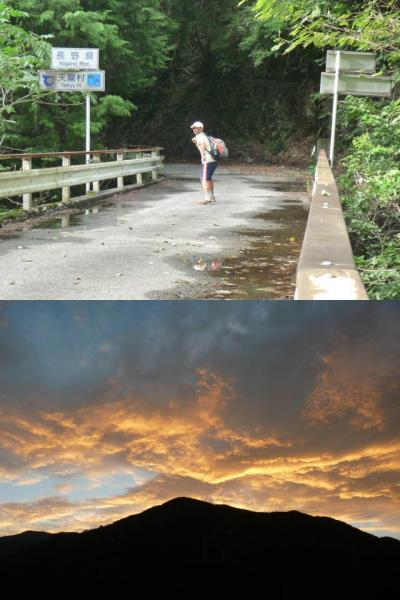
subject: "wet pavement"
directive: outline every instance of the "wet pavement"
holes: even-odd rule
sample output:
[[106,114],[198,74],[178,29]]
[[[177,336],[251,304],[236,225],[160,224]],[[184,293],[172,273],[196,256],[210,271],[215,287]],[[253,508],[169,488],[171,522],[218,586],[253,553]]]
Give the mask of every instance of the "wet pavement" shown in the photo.
[[309,194],[306,190],[306,173],[293,172],[277,167],[266,174],[232,173],[222,166],[218,168],[216,176],[216,204],[203,206],[196,203],[202,199],[198,165],[171,165],[166,168],[167,179],[155,186],[116,195],[92,207],[50,218],[27,231],[13,232],[0,238],[0,299],[7,299],[241,299],[280,299],[293,297],[296,267],[306,223]]

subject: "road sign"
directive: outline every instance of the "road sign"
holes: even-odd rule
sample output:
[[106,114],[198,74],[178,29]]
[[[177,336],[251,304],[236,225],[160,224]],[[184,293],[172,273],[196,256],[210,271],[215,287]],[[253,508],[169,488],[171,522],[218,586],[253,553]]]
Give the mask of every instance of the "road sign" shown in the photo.
[[[340,73],[338,84],[338,94],[343,95],[368,96],[373,97],[390,97],[392,89],[392,79],[389,77],[374,77],[366,75],[358,75],[354,74]],[[334,94],[335,90],[335,73],[321,73],[320,94]]]
[[99,66],[99,49],[95,48],[52,48],[51,61],[51,69],[69,69],[71,70],[82,69],[98,70]]
[[95,91],[105,91],[105,71],[81,71],[69,72],[53,70],[41,70],[39,72],[40,86],[42,89],[69,92],[82,91],[86,92]]
[[[99,48],[52,48],[51,57],[51,70],[47,70],[39,71],[40,88],[51,91],[74,92],[86,92],[86,163],[90,162],[90,115],[91,103],[90,92],[95,91],[99,92],[105,90],[105,71],[99,71]],[[87,191],[90,191],[90,184],[86,184]]]
[[320,94],[333,94],[332,126],[331,129],[330,160],[331,166],[333,166],[335,143],[338,99],[339,95],[348,95],[378,97],[390,97],[393,85],[391,77],[378,77],[374,76],[376,69],[376,56],[374,53],[339,51],[328,50],[327,52],[326,67],[327,72],[321,74]]
[[[341,65],[340,69],[342,72],[373,74],[376,72],[376,55],[375,53],[340,51],[341,61]],[[335,73],[336,61],[336,51],[327,50],[326,69],[327,73]]]

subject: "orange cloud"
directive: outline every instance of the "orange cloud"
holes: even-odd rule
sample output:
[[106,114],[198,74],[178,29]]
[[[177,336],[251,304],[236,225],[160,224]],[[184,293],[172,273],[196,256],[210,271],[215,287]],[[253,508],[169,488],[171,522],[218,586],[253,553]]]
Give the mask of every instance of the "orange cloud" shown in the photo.
[[[231,425],[232,405],[238,398],[233,382],[204,369],[198,371],[197,395],[191,403],[172,402],[162,409],[151,407],[135,398],[120,398],[110,402],[68,411],[42,411],[29,414],[10,408],[0,410],[0,450],[11,456],[13,467],[0,466],[0,478],[4,481],[20,483],[51,475],[83,474],[90,480],[93,496],[101,479],[111,473],[129,472],[139,467],[155,474],[150,481],[137,481],[134,488],[122,494],[76,502],[68,501],[68,495],[72,490],[67,480],[54,490],[61,495],[25,503],[11,502],[0,504],[0,532],[4,535],[25,529],[80,530],[104,524],[142,510],[175,496],[186,495],[255,510],[302,510],[311,514],[324,514],[352,522],[356,520],[371,531],[388,523],[392,531],[397,531],[393,523],[395,508],[400,500],[400,494],[396,478],[400,472],[400,441],[388,440],[367,444],[354,450],[315,452],[293,436],[290,442],[261,425],[251,432],[242,424]],[[323,390],[332,390],[338,370],[334,358],[325,361],[325,368],[307,405],[306,416],[315,423],[349,415],[362,430],[385,423],[379,394],[373,395],[368,410],[360,409],[356,398],[361,398],[357,388],[348,391],[347,401],[340,400],[339,390],[325,406]],[[343,390],[349,390],[342,380]]]
[[[30,503],[10,503],[0,506],[0,529],[3,534],[15,532],[16,522],[19,529],[44,528],[49,531],[72,530],[81,530],[105,524],[138,512],[177,496],[185,495],[212,502],[228,504],[242,508],[261,511],[282,511],[296,509],[312,514],[326,515],[356,524],[368,531],[386,531],[400,535],[400,527],[398,521],[399,490],[396,482],[382,484],[375,487],[371,486],[367,479],[360,484],[360,480],[345,479],[340,472],[341,466],[351,460],[361,460],[366,452],[359,456],[345,455],[335,458],[326,459],[324,464],[318,466],[318,459],[311,461],[294,461],[286,473],[280,471],[278,463],[274,466],[278,468],[244,474],[217,483],[200,481],[196,478],[162,474],[134,489],[114,497],[95,498],[79,503],[72,503],[60,498],[46,498]],[[399,461],[400,445],[388,449],[388,453],[396,453]],[[382,462],[385,455],[384,448],[379,449]]]
[[[0,446],[18,458],[23,466],[32,469],[52,468],[57,474],[66,474],[78,470],[93,474],[110,468],[109,458],[124,451],[127,464],[165,473],[194,476],[206,480],[220,477],[224,471],[223,462],[234,457],[235,461],[250,459],[252,450],[276,446],[286,447],[291,445],[260,430],[257,435],[242,428],[232,428],[225,425],[227,407],[237,397],[231,383],[208,371],[200,370],[197,400],[184,409],[177,404],[165,410],[149,410],[145,412],[134,399],[129,398],[67,412],[40,412],[27,416],[15,411],[3,409],[0,413]],[[218,450],[213,444],[219,444]]]
[[[314,423],[328,423],[338,419],[345,419],[354,427],[361,430],[376,429],[380,431],[384,430],[387,416],[383,402],[384,394],[399,387],[398,383],[397,370],[392,363],[386,366],[381,364],[378,368],[374,368],[374,351],[365,344],[361,348],[356,345],[351,347],[351,353],[345,342],[332,355],[321,357],[324,367],[318,378],[317,383],[307,402],[303,416]],[[362,363],[364,354],[369,357],[367,369]]]

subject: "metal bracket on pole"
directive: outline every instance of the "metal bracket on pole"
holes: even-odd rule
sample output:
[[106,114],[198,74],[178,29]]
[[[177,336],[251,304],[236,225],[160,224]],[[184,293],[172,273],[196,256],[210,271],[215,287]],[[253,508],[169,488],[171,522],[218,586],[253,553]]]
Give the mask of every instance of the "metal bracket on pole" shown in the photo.
[[334,160],[335,143],[336,129],[337,116],[338,96],[339,85],[340,65],[340,51],[336,51],[335,79],[334,91],[333,100],[332,126],[331,132],[330,155],[330,164],[333,168]]
[[[91,105],[90,92],[87,92],[86,95],[86,164],[90,164],[90,148],[91,142],[90,138],[91,120],[91,113],[90,115]],[[90,183],[86,183],[86,193],[90,192],[91,187]]]

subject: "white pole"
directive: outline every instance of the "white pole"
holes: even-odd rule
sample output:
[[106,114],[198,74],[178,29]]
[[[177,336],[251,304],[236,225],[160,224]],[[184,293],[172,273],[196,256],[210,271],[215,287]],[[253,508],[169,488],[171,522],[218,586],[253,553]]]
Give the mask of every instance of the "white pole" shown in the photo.
[[337,114],[338,98],[339,82],[340,66],[340,61],[341,57],[340,55],[340,51],[336,51],[336,56],[335,79],[334,91],[333,104],[332,125],[331,132],[330,155],[330,163],[332,168],[334,161],[335,142],[336,130]]
[[[86,95],[86,154],[86,164],[90,163],[90,135],[91,113],[90,115],[91,105],[90,92],[87,92]],[[90,192],[91,187],[90,183],[86,183],[86,193]]]

